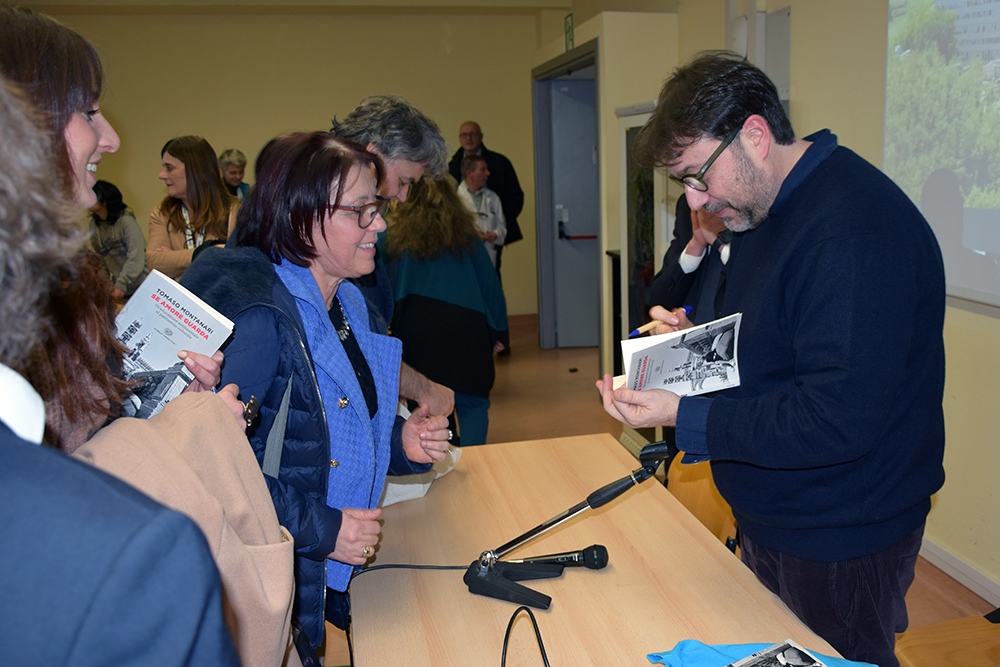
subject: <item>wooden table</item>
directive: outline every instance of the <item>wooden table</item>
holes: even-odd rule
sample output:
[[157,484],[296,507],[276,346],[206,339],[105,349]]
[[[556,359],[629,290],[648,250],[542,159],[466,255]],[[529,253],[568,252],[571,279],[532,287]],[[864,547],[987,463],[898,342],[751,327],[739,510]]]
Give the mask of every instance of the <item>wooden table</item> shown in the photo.
[[[789,638],[822,654],[837,655],[831,647],[801,624],[778,598],[762,587],[753,574],[655,480],[649,480],[598,510],[588,510],[508,555],[507,559],[578,550],[598,542],[609,550],[609,564],[603,571],[568,567],[560,578],[526,582],[528,586],[553,598],[548,611],[534,610],[550,662],[554,665],[649,665],[646,654],[668,650],[684,638],[710,643],[776,642]],[[426,497],[385,508],[382,538],[373,564],[397,563],[469,566],[485,550],[497,548],[586,498],[591,492],[640,466],[611,435],[603,434],[466,448],[457,469],[434,483]],[[463,572],[389,569],[361,574],[351,585],[355,665],[499,665],[504,632],[517,605],[471,594],[463,582]],[[542,665],[529,619],[522,613],[514,624],[507,655],[509,665]]]

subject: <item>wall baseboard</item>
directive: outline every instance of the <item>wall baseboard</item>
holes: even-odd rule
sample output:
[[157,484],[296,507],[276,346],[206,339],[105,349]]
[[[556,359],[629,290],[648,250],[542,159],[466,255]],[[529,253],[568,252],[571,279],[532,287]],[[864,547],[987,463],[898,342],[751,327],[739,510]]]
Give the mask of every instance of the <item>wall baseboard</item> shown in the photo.
[[940,569],[945,573],[993,605],[1000,607],[1000,584],[966,563],[952,553],[925,537],[923,541],[920,553],[926,560]]

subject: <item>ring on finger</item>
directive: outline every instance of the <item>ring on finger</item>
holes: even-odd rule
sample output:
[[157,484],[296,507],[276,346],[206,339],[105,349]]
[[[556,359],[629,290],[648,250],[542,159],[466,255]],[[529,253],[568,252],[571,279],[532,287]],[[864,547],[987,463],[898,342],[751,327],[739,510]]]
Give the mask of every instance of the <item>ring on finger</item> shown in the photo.
[[450,429],[448,429],[447,432],[448,433],[447,440],[448,441],[450,442],[453,438],[453,431]]
[[370,546],[365,546],[363,549],[362,553],[365,558],[369,558],[371,554],[371,550]]

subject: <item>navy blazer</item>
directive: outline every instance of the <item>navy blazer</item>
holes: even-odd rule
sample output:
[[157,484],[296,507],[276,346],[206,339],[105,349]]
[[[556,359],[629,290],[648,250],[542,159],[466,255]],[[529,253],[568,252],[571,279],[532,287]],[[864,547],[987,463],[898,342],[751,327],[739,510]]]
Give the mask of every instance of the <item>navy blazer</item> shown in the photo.
[[155,665],[239,665],[232,638],[222,618],[220,578],[204,537],[192,520],[159,504],[123,482],[55,450],[22,440],[0,421],[0,532],[4,536],[0,554],[0,609],[4,610],[0,631],[0,665],[140,666]]

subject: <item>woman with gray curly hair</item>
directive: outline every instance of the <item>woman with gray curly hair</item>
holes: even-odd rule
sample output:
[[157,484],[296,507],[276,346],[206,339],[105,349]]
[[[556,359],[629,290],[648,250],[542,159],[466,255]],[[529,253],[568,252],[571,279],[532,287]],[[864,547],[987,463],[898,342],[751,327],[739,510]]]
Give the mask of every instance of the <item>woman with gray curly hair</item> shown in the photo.
[[0,234],[0,364],[18,369],[38,341],[46,323],[45,305],[49,292],[61,271],[70,268],[85,239],[83,231],[76,223],[78,208],[65,194],[60,182],[51,179],[51,143],[38,127],[27,103],[5,81],[0,87],[0,133],[5,138],[0,144]]

